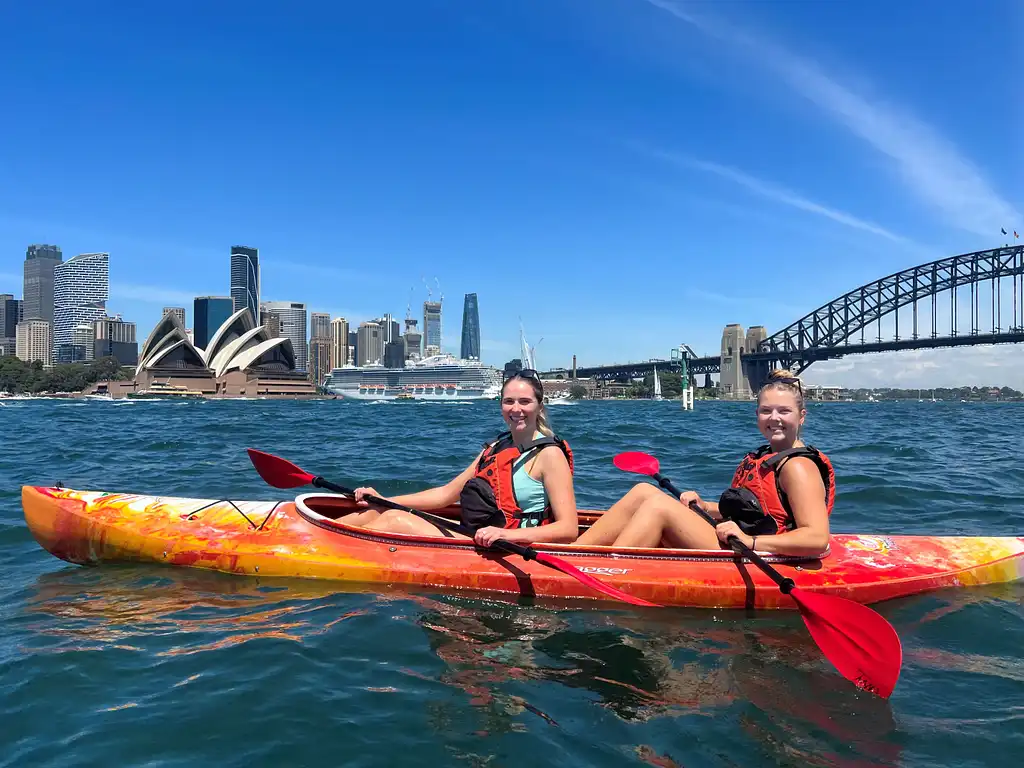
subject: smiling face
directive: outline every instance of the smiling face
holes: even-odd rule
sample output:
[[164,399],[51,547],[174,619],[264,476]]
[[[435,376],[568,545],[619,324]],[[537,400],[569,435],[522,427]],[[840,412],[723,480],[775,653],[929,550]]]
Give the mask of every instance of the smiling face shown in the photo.
[[542,406],[537,397],[533,387],[527,380],[516,378],[508,380],[503,388],[501,404],[503,417],[511,432],[514,439],[518,442],[524,442],[530,440],[536,432],[538,415],[540,414]]
[[759,430],[769,442],[774,452],[792,447],[797,440],[807,412],[801,409],[796,393],[787,388],[768,386],[760,393],[757,409],[757,421]]

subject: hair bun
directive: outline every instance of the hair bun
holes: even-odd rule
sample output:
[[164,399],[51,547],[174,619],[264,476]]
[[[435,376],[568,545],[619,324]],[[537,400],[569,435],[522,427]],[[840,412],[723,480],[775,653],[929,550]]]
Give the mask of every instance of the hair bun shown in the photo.
[[788,369],[777,369],[772,371],[769,376],[769,380],[788,379],[800,379],[793,372]]

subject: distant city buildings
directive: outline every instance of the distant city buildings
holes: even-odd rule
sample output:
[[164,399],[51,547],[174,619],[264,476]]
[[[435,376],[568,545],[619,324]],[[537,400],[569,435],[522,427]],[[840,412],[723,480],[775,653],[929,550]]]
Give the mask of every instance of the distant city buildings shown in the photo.
[[[237,245],[230,248],[230,295],[194,297],[191,329],[186,328],[187,307],[163,307],[162,317],[171,317],[183,336],[182,356],[191,347],[197,354],[218,343],[214,336],[241,310],[248,310],[254,329],[259,322],[261,339],[288,338],[294,357],[294,369],[320,385],[332,369],[353,365],[380,364],[395,368],[442,352],[443,335],[442,314],[443,295],[434,302],[429,287],[423,307],[422,329],[415,318],[406,317],[404,331],[390,312],[352,329],[346,317],[333,318],[321,311],[308,314],[305,302],[261,302],[261,273],[258,248]],[[60,246],[37,243],[27,247],[24,268],[24,297],[17,300],[13,294],[0,294],[0,355],[22,353],[49,366],[63,362],[90,361],[104,357],[115,357],[124,365],[139,365],[139,345],[134,324],[106,315],[109,292],[109,254],[88,252],[64,261]],[[476,293],[466,293],[464,303],[461,357],[480,359],[479,307]],[[48,354],[40,351],[47,338],[50,346]],[[160,362],[165,366],[177,352]]]
[[423,354],[425,358],[440,354],[442,341],[442,302],[428,301],[423,304],[424,323],[423,338]]
[[136,366],[138,362],[138,347],[135,322],[124,322],[119,314],[112,317],[106,317],[95,321],[93,326],[94,344],[93,358],[115,357],[122,366]]
[[372,321],[381,326],[383,338],[385,344],[397,341],[400,337],[400,324],[393,320],[392,314],[386,314]]
[[205,349],[212,338],[212,334],[230,318],[234,311],[233,298],[222,296],[203,296],[194,298],[193,307],[193,329],[194,343],[198,348]]
[[247,307],[253,320],[260,318],[260,270],[258,249],[245,246],[232,246],[230,260],[230,294],[233,301],[234,312]]
[[462,327],[461,349],[460,354],[463,359],[480,360],[480,334],[478,301],[476,293],[465,293]]
[[264,302],[264,306],[270,315],[276,315],[280,323],[280,330],[278,335],[290,339],[295,356],[295,370],[304,372],[308,371],[307,318],[307,308],[305,303],[299,302]]
[[90,325],[96,320],[106,316],[106,302],[109,296],[109,255],[105,253],[92,253],[79,255],[54,267],[53,284],[54,299],[52,337],[54,348],[55,362],[71,361],[74,357],[73,346],[73,331],[79,325]]
[[54,270],[62,261],[61,248],[55,245],[30,245],[27,249],[24,265],[23,304],[22,319],[40,319],[52,322],[54,318]]

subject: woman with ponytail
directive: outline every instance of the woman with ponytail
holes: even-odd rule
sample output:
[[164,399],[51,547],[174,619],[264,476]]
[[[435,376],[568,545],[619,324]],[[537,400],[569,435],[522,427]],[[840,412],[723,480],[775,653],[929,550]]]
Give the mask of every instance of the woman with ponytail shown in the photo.
[[[636,485],[577,540],[579,544],[698,549],[727,548],[727,539],[734,534],[751,549],[777,554],[817,556],[828,548],[829,518],[835,499],[834,471],[828,457],[799,438],[806,414],[800,380],[787,370],[776,370],[758,392],[756,413],[758,429],[768,442],[742,459],[730,486],[717,502],[703,500],[694,490],[685,491],[677,501],[647,482]],[[713,529],[690,505],[696,505],[719,522]]]
[[[506,379],[501,390],[501,411],[508,430],[484,447],[465,470],[447,484],[415,493],[390,498],[396,503],[422,510],[438,510],[459,502],[461,523],[475,530],[474,541],[481,546],[489,546],[499,538],[523,544],[538,542],[572,542],[578,534],[578,522],[572,475],[572,454],[567,443],[553,434],[545,408],[543,386],[534,370],[524,369]],[[439,529],[429,522],[403,511],[369,509],[342,517],[339,521],[379,531],[428,536],[441,535]],[[372,487],[363,487],[355,490],[357,502],[369,495],[380,496]]]

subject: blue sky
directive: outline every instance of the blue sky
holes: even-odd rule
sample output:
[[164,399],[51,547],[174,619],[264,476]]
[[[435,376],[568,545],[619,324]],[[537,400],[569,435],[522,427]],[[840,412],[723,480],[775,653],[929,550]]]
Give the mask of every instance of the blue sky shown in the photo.
[[[664,0],[423,0],[382,3],[240,3],[218,2],[62,4],[59,16],[41,4],[5,4],[0,13],[0,292],[20,293],[25,245],[56,242],[66,255],[102,250],[111,253],[111,310],[137,322],[144,337],[166,303],[186,305],[194,295],[228,293],[228,247],[241,243],[261,249],[264,299],[298,301],[356,322],[388,312],[403,317],[411,297],[415,317],[436,277],[445,298],[445,343],[458,351],[463,293],[478,292],[485,360],[500,365],[517,351],[520,316],[543,366],[650,358],[684,341],[703,354],[716,351],[726,322],[781,328],[851,288],[917,263],[1001,244],[1000,226],[1024,234],[1022,40],[1024,9],[1010,0],[979,3],[915,3],[671,2]],[[1024,350],[1007,347],[923,355],[869,356],[813,366],[807,374],[845,384],[965,381],[961,360],[987,360],[980,381],[1024,385]]]

